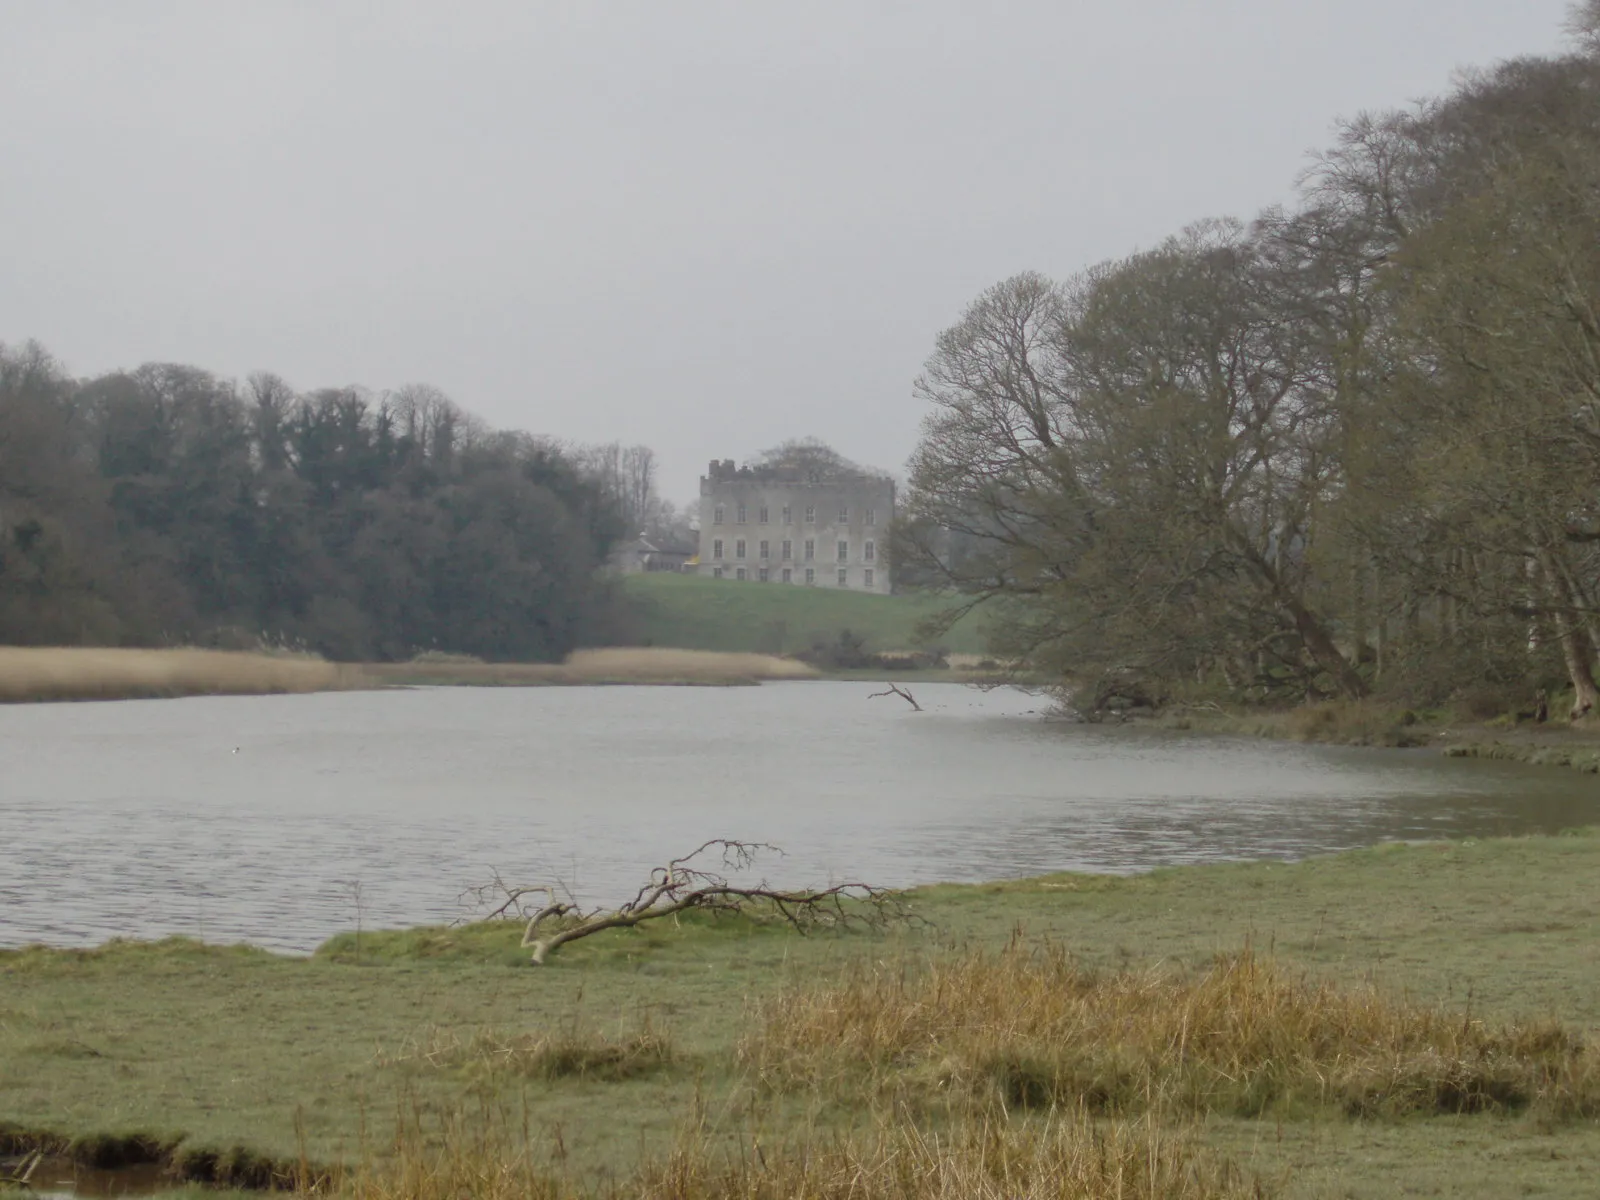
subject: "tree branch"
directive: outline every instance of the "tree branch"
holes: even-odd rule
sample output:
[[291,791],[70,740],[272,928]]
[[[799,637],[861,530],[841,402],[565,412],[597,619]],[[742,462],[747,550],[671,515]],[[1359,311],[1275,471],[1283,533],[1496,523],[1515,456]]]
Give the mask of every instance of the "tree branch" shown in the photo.
[[[720,851],[722,870],[748,869],[762,853],[782,853],[775,845],[712,838],[690,853],[656,868],[633,898],[613,908],[582,909],[573,899],[557,899],[556,887],[510,888],[498,876],[488,885],[463,894],[478,898],[480,908],[500,900],[485,919],[526,920],[521,946],[532,949],[531,962],[539,966],[562,945],[610,929],[628,928],[695,909],[753,914],[764,909],[803,934],[816,926],[880,925],[908,917],[896,893],[854,881],[819,889],[779,890],[762,881],[750,886],[739,886],[720,873],[697,864],[708,851]],[[542,894],[547,902],[536,909],[523,904],[523,897]]]

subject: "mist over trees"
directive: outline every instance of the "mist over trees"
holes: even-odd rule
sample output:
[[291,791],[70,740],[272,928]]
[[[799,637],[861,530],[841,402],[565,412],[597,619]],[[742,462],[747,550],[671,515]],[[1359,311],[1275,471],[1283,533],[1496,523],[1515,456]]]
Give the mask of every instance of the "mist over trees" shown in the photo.
[[1081,696],[1220,694],[1240,701],[1387,694],[1428,705],[1488,687],[1530,696],[1536,687],[1569,688],[1574,715],[1600,706],[1595,657],[1600,635],[1600,13],[1593,0],[1573,15],[1580,51],[1564,57],[1520,59],[1465,76],[1450,95],[1408,109],[1350,119],[1302,178],[1296,205],[1245,222],[1202,220],[1151,249],[1059,281],[1028,273],[992,286],[938,340],[917,389],[929,405],[895,549],[902,578],[938,584],[991,607],[1001,648],[1082,683]]
[[410,386],[382,396],[351,388],[299,392],[265,372],[237,385],[192,367],[157,363],[88,380],[73,380],[42,347],[0,346],[0,642],[21,644],[300,646],[339,659],[393,659],[435,649],[498,659],[555,659],[600,632],[610,601],[596,569],[654,493],[648,451],[617,451],[615,477],[598,472],[595,461],[546,439],[488,428],[432,387]]

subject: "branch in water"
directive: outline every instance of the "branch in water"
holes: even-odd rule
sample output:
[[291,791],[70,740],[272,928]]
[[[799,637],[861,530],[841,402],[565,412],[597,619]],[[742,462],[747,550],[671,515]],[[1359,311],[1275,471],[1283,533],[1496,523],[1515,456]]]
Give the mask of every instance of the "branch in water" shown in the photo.
[[891,683],[886,691],[870,694],[868,698],[875,698],[892,695],[898,695],[909,703],[915,711],[922,712],[921,707],[909,691],[902,689],[899,685]]

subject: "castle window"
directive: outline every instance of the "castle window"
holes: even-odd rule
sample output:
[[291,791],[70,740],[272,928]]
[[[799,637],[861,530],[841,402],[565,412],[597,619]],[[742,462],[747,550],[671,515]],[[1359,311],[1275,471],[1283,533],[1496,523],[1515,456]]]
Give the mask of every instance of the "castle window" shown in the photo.
[[875,542],[871,540],[867,540],[864,546],[864,559],[867,561],[875,561]]
[[745,524],[747,519],[747,514],[746,505],[742,502],[737,505],[737,510],[736,523],[741,524]]
[[792,507],[789,505],[784,505],[781,510],[782,514],[782,524],[787,525],[792,524]]
[[807,568],[805,572],[805,583],[812,586],[815,582],[815,570],[811,568]]
[[804,544],[804,559],[812,562],[815,558],[815,541],[811,539],[807,539]]
[[713,521],[713,525],[720,525],[724,523],[724,507],[719,505],[714,508]]
[[758,509],[758,523],[764,525],[768,524],[769,518],[769,510],[767,506],[763,505]]
[[759,544],[759,557],[764,560],[770,558],[770,542],[767,540],[761,540]]
[[849,511],[847,506],[841,506],[839,510],[838,523],[843,524],[848,523],[849,517]]
[[713,542],[713,558],[720,559],[724,556],[724,543],[722,539],[715,539]]
[[792,582],[792,570],[788,568],[784,568],[782,571],[782,582],[788,584]]
[[741,567],[736,569],[736,580],[741,581],[746,580],[746,569]]
[[805,523],[815,523],[815,514],[816,510],[814,505],[807,505],[805,508]]
[[789,539],[784,539],[782,543],[782,559],[787,561],[792,559],[793,555],[793,542]]
[[864,586],[870,589],[874,587],[875,573],[873,569],[869,568],[864,570]]
[[717,579],[723,578],[724,574],[724,570],[720,567],[713,568],[713,577]]
[[875,510],[871,508],[866,508],[865,513],[864,522],[866,526],[875,526]]
[[838,586],[841,588],[847,587],[847,570],[842,568],[837,571]]
[[842,540],[837,543],[837,561],[842,562],[847,562],[849,555],[849,545],[848,541]]
[[746,557],[746,548],[747,544],[744,539],[737,539],[735,543],[735,558],[742,559]]
[[758,572],[758,578],[760,582],[769,582],[770,577],[769,568],[761,567]]

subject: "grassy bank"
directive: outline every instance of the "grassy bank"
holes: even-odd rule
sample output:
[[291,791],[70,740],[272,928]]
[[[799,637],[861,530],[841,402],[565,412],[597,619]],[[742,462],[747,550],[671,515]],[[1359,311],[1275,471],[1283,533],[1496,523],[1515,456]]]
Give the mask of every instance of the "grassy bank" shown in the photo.
[[1136,720],[1167,729],[1271,738],[1315,743],[1406,748],[1431,747],[1449,756],[1565,767],[1591,774],[1600,773],[1600,722],[1592,718],[1576,722],[1557,719],[1539,723],[1509,715],[1487,720],[1452,710],[1419,710],[1368,699],[1364,701],[1330,701],[1281,710],[1226,709],[1216,705],[1176,705]]
[[[600,1167],[624,1175],[640,1162],[701,1173],[683,1196],[792,1194],[797,1164],[867,1175],[945,1138],[925,1178],[958,1171],[962,1138],[994,1146],[995,1161],[1070,1163],[1072,1112],[1133,1147],[1155,1143],[1226,1183],[1223,1159],[1274,1194],[1298,1196],[1585,1194],[1600,1147],[1593,1040],[1600,1027],[1600,835],[1385,847],[1307,861],[1181,868],[1130,878],[1064,875],[988,886],[927,888],[911,895],[921,922],[891,930],[802,936],[752,920],[695,918],[572,942],[542,968],[528,967],[514,927],[485,926],[343,936],[306,960],[184,942],[0,953],[0,1113],[24,1130],[66,1138],[138,1133],[196,1150],[322,1161],[371,1157],[370,1196],[412,1194],[392,1173],[457,1139],[457,1166],[484,1154],[504,1166],[527,1130],[530,1168],[579,1180]],[[738,1165],[790,1174],[711,1186]],[[421,1130],[390,1157],[397,1118]],[[961,1190],[891,1190],[869,1195],[957,1195]],[[755,1140],[771,1154],[723,1157]]]
[[[633,614],[635,639],[649,645],[770,654],[794,654],[821,642],[832,643],[845,628],[862,637],[872,652],[907,651],[924,645],[916,626],[948,607],[944,600],[924,593],[887,596],[842,590],[723,580],[663,573],[626,576],[622,585]],[[985,648],[981,618],[970,616],[937,641],[951,653],[984,654]]]
[[360,668],[329,663],[309,656],[259,654],[189,649],[162,650],[61,647],[0,647],[0,702],[158,698],[213,694],[230,695],[312,692],[363,685]]

